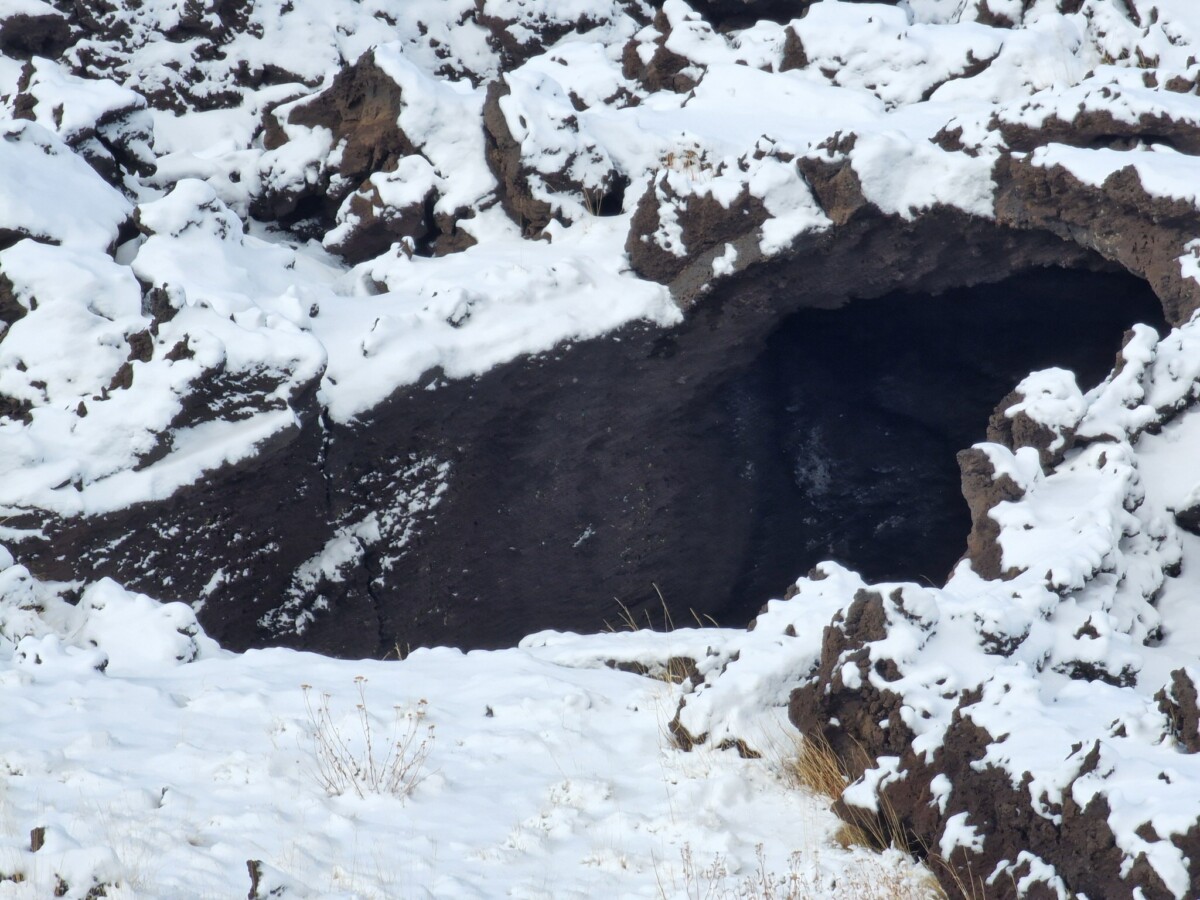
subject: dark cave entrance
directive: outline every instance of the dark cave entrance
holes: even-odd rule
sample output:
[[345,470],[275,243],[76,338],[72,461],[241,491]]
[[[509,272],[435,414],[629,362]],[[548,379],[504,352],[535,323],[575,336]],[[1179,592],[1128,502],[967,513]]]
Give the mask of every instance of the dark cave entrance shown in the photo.
[[1124,331],[1136,322],[1166,329],[1159,301],[1145,282],[1130,275],[1043,268],[988,285],[948,291],[938,296],[900,294],[855,301],[835,310],[803,309],[783,321],[751,368],[722,389],[718,397],[747,480],[753,482],[756,510],[740,576],[721,624],[744,625],[767,600],[818,561],[831,559],[853,568],[872,581],[905,580],[941,584],[964,549],[969,523],[955,458],[956,452],[986,438],[987,419],[997,404],[1029,371],[1054,366],[1071,369],[1085,392],[1109,373]]

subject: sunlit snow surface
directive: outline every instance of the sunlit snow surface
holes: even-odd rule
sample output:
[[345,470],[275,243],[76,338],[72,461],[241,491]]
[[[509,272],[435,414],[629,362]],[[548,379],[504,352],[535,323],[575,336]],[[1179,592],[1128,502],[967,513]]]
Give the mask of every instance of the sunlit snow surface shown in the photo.
[[[701,871],[723,862],[730,888],[756,874],[760,843],[768,875],[802,878],[817,896],[838,896],[836,884],[890,872],[919,886],[923,873],[897,857],[842,850],[829,841],[837,823],[820,801],[781,782],[781,761],[796,748],[778,711],[761,711],[756,726],[765,758],[745,761],[733,750],[677,751],[666,732],[681,688],[605,666],[606,659],[660,661],[671,655],[713,652],[726,660],[745,633],[726,631],[535,636],[522,649],[464,654],[450,649],[416,651],[403,661],[339,661],[280,649],[226,654],[196,631],[190,610],[180,604],[161,606],[102,581],[75,608],[65,605],[11,566],[0,573],[0,634],[32,633],[15,644],[0,636],[0,897],[48,898],[62,878],[72,899],[103,883],[110,898],[230,898],[249,891],[248,859],[263,862],[264,889],[286,883],[289,896],[344,898],[535,898],[676,897],[710,883]],[[430,751],[410,796],[330,794],[321,785],[303,684],[315,706],[327,691],[332,719],[356,753],[363,748],[355,707],[363,690],[379,753],[401,717],[426,701]],[[45,828],[45,846],[31,853],[30,830]]]

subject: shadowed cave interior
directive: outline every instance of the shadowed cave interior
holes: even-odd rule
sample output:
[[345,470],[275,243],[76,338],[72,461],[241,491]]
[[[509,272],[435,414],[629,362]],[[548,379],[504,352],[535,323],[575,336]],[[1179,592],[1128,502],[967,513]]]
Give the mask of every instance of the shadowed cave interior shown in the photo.
[[963,551],[970,524],[955,457],[957,451],[985,439],[987,422],[996,405],[1032,370],[1055,366],[1071,369],[1085,392],[1110,372],[1125,329],[1138,322],[1166,330],[1160,305],[1146,282],[1127,274],[1047,269],[1024,273],[998,283],[930,296],[899,294],[852,302],[837,310],[806,309],[791,316],[775,331],[753,366],[724,388],[719,397],[747,480],[755,484],[756,522],[739,581],[720,624],[743,626],[767,600],[818,561],[831,559],[855,569],[871,581],[908,580],[941,585]]

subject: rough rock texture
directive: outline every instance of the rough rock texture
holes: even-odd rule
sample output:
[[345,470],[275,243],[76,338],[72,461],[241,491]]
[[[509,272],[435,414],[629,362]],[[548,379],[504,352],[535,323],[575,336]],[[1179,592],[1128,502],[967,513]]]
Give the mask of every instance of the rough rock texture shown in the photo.
[[331,227],[341,203],[373,173],[392,171],[401,158],[418,154],[419,150],[398,127],[397,118],[402,98],[400,86],[376,65],[372,54],[368,53],[354,65],[340,72],[328,89],[313,97],[266,116],[265,121],[264,144],[268,150],[277,149],[289,141],[284,125],[326,129],[332,134],[332,146],[342,146],[337,169],[323,167],[316,180],[278,190],[268,189],[256,199],[250,211],[258,218],[290,221],[315,218],[323,231]]
[[[305,426],[289,431],[255,458],[186,490],[171,504],[79,521],[41,521],[55,563],[28,543],[30,558],[46,560],[46,576],[66,577],[77,559],[143,590],[160,583],[164,570],[146,562],[146,544],[128,539],[130,533],[191,533],[188,548],[161,556],[180,598],[207,590],[202,618],[212,634],[230,647],[279,642],[344,655],[380,654],[400,644],[452,643],[474,646],[503,645],[543,626],[586,631],[614,619],[614,596],[635,612],[658,608],[658,589],[704,614],[743,617],[774,591],[793,563],[755,523],[773,488],[772,445],[752,418],[733,428],[729,417],[752,401],[745,385],[732,389],[787,312],[806,305],[837,306],[847,270],[859,273],[858,296],[884,294],[898,282],[914,290],[939,290],[955,283],[1002,276],[1014,252],[1024,254],[1030,265],[1085,262],[1070,245],[1008,244],[1008,236],[984,230],[973,235],[980,248],[957,269],[938,255],[922,256],[927,226],[961,235],[963,222],[950,214],[861,239],[887,249],[896,266],[892,275],[851,265],[863,246],[856,240],[816,243],[804,261],[805,294],[794,291],[795,270],[781,264],[766,277],[732,282],[705,299],[687,324],[667,332],[632,327],[616,342],[587,342],[533,362],[510,363],[481,379],[405,391],[354,424],[318,423],[309,392],[291,401]],[[360,541],[353,528],[379,510],[406,509],[418,494],[437,501],[432,514],[398,515],[394,541]],[[340,533],[363,547],[335,579],[307,581],[305,565]],[[193,406],[198,411],[271,393],[215,378]],[[246,563],[211,587],[211,559],[231,546]],[[747,459],[762,476],[746,477]],[[742,594],[755,600],[729,607]],[[571,605],[554,602],[567,592]]]
[[386,251],[396,242],[403,242],[411,250],[419,246],[426,247],[435,235],[433,207],[435,194],[432,186],[412,202],[403,206],[388,204],[375,184],[369,180],[349,197],[345,207],[348,218],[356,223],[344,233],[325,243],[328,249],[352,263],[373,259]]
[[[943,595],[906,585],[891,589],[859,589],[822,635],[819,667],[791,696],[790,717],[807,734],[822,734],[845,759],[859,783],[847,792],[842,811],[852,819],[885,800],[884,826],[903,830],[908,841],[937,851],[963,879],[994,874],[988,896],[1184,896],[1200,876],[1189,850],[1195,837],[1186,816],[1168,826],[1161,816],[1178,802],[1168,770],[1180,749],[1195,753],[1197,723],[1195,673],[1181,667],[1149,704],[1147,686],[1133,690],[1153,662],[1162,666],[1183,648],[1157,656],[1162,636],[1155,605],[1180,557],[1176,536],[1163,529],[1161,510],[1145,509],[1146,495],[1129,460],[1129,442],[1146,423],[1134,417],[1125,433],[1110,429],[1108,443],[1091,446],[1046,468],[1034,444],[1011,450],[985,443],[959,455],[975,524],[969,570],[959,567]],[[1114,514],[1126,520],[1110,536],[1102,565],[1050,538],[1055,523],[1038,517],[1041,498],[1069,484],[1100,495],[1110,486]],[[1080,430],[1090,432],[1089,417],[1113,409],[1105,396],[1131,398],[1129,390],[1162,391],[1159,402],[1191,388],[1167,372],[1179,359],[1154,361],[1154,373],[1138,366],[1140,334],[1125,345],[1126,372],[1136,371],[1135,382],[1112,381],[1087,395]],[[991,596],[998,607],[959,608],[953,596],[979,576],[1012,586]],[[1135,765],[1164,766],[1161,791],[1142,782],[1134,813],[1118,786]],[[936,663],[940,646],[962,659],[972,654],[980,667],[968,680],[947,681]],[[1078,721],[1053,707],[1060,690],[1093,707]],[[796,597],[820,596],[826,582],[801,580]],[[1038,681],[1064,675],[1072,686],[1034,688]],[[1120,652],[1106,642],[1114,625],[1123,635]],[[1152,561],[1145,580],[1135,573],[1144,554]],[[1000,571],[1000,546],[1009,569]],[[1119,576],[1109,582],[1101,568]]]
[[1171,733],[1185,752],[1192,753],[1200,752],[1200,698],[1194,673],[1185,668],[1172,672],[1172,683],[1155,694],[1160,710],[1168,717]]
[[[636,207],[626,245],[632,265],[643,276],[667,283],[679,278],[698,257],[702,259],[761,225],[768,217],[761,201],[745,191],[729,204],[706,194],[677,194],[669,180],[662,179],[649,186]],[[673,237],[660,241],[654,239],[668,216],[680,225],[677,244]]]
[[1002,566],[1002,552],[998,542],[1001,527],[988,513],[1001,502],[1019,500],[1025,492],[1007,473],[998,474],[986,452],[978,447],[959,451],[957,458],[962,475],[962,492],[971,512],[971,530],[968,537],[965,557],[980,576],[988,580],[1016,575]]
[[573,19],[557,10],[533,10],[487,0],[478,0],[474,20],[488,31],[488,43],[497,54],[501,70],[515,69],[529,59],[543,52],[551,45],[568,34],[585,34],[609,20],[612,13],[599,4],[593,14],[584,13]]
[[[1096,252],[1146,279],[1161,299],[1170,322],[1185,322],[1200,305],[1197,281],[1182,274],[1178,260],[1191,239],[1196,212],[1191,202],[1155,197],[1146,192],[1132,166],[1115,171],[1097,188],[1083,183],[1060,166],[1039,166],[1029,157],[1000,156],[992,173],[997,183],[995,221],[1012,229],[1054,236]],[[627,245],[638,274],[667,283],[685,301],[704,286],[698,283],[702,272],[710,278],[711,248],[717,244],[758,241],[765,215],[751,197],[724,209],[698,192],[681,199],[667,189],[656,187],[641,195]],[[858,176],[845,154],[855,146],[852,134],[831,147],[833,158],[819,156],[798,160],[798,166],[824,213],[835,226],[844,229],[860,218],[880,218],[880,211],[865,196]],[[667,207],[683,232],[682,247],[656,237]]]
[[1018,228],[1036,228],[1063,236],[1095,250],[1145,278],[1161,298],[1169,321],[1182,324],[1200,305],[1195,281],[1182,275],[1178,261],[1191,237],[1196,211],[1191,203],[1152,196],[1143,188],[1137,173],[1129,166],[1110,174],[1098,188],[1082,183],[1062,167],[1041,167],[1026,159],[1003,158],[997,165],[998,194],[996,204],[997,220]]
[[22,11],[0,15],[0,53],[14,58],[25,59],[34,56],[54,57],[62,53],[71,42],[71,29],[65,16],[48,6],[44,10],[36,13]]
[[667,90],[676,93],[686,94],[698,84],[699,68],[687,57],[667,47],[671,32],[671,22],[663,12],[659,11],[651,25],[641,31],[625,46],[622,56],[622,72],[627,79],[638,82],[645,90],[652,92]]
[[88,107],[84,101],[87,83],[79,80],[68,82],[67,91],[45,61],[31,61],[25,65],[15,93],[10,100],[13,118],[33,121],[54,132],[85,159],[106,181],[119,188],[130,175],[149,176],[154,172],[153,127],[144,97],[132,91],[111,91],[105,101]]
[[[851,778],[861,778],[873,765],[886,760],[903,777],[888,781],[877,793],[890,812],[879,817],[884,832],[899,830],[896,839],[930,848],[942,848],[943,862],[965,884],[982,873],[1005,872],[1013,876],[994,880],[987,889],[989,897],[1057,897],[1065,885],[1073,895],[1122,896],[1173,897],[1154,868],[1143,861],[1125,872],[1123,854],[1114,844],[1109,818],[1111,811],[1102,794],[1080,804],[1072,790],[1100,768],[1099,742],[1085,752],[1077,746],[1068,763],[1074,770],[1057,803],[1043,792],[1040,803],[1050,816],[1031,803],[1030,774],[1018,782],[1002,768],[986,760],[998,737],[976,723],[971,714],[983,698],[980,691],[962,691],[957,697],[939,747],[930,757],[914,750],[914,734],[906,725],[904,696],[881,685],[903,679],[903,670],[870,649],[887,638],[889,620],[904,612],[904,594],[898,589],[888,598],[892,612],[887,615],[881,595],[862,591],[826,630],[819,669],[812,681],[792,694],[789,717],[805,735],[822,734],[842,759],[849,761]],[[954,831],[956,819],[969,823],[988,838],[981,848],[945,851],[947,834]],[[842,803],[840,812],[853,822],[868,814]],[[1182,715],[1172,706],[1179,727],[1195,729],[1195,718]],[[936,779],[954,787],[948,799],[933,786]],[[853,666],[856,677],[848,687],[846,667]]]

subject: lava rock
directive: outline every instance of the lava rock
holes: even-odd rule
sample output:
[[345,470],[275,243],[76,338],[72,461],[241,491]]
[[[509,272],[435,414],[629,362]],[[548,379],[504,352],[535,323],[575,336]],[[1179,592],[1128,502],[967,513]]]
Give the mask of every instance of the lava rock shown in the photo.
[[36,56],[55,57],[63,53],[73,40],[69,19],[46,3],[41,11],[31,12],[27,6],[19,11],[0,16],[0,53],[15,59],[29,59]]
[[[500,201],[507,214],[520,226],[525,236],[538,236],[552,220],[567,221],[587,215],[619,212],[628,180],[603,150],[581,132],[576,112],[564,96],[542,96],[542,82],[524,85],[519,72],[489,84],[483,108],[483,120],[487,143],[487,164],[500,185]],[[514,84],[524,89],[517,95]]]
[[400,159],[421,153],[397,123],[402,100],[401,89],[393,79],[375,63],[373,51],[366,53],[357,63],[339,72],[328,89],[285,108],[264,114],[264,147],[273,151],[290,141],[285,124],[309,129],[328,128],[334,146],[343,146],[336,167],[322,166],[318,179],[276,186],[270,184],[251,204],[251,214],[265,221],[279,220],[287,224],[301,218],[314,218],[321,233],[333,227],[339,206],[375,172],[392,172]]
[[338,211],[336,227],[327,233],[323,242],[325,247],[352,264],[375,258],[397,242],[403,243],[410,253],[419,248],[426,248],[435,235],[433,207],[436,198],[435,177],[431,167],[422,156],[405,157],[392,172],[372,175],[346,200]]
[[987,435],[988,440],[1002,445],[1014,452],[1023,447],[1032,447],[1037,450],[1044,471],[1050,471],[1074,445],[1076,431],[1086,407],[1073,373],[1060,369],[1051,369],[1030,377],[1000,402],[988,422]]
[[[707,263],[706,255],[728,243],[738,242],[747,237],[753,237],[768,217],[764,204],[746,189],[728,206],[709,193],[698,191],[681,193],[665,173],[646,188],[635,209],[625,247],[633,267],[642,277],[668,284],[678,280],[696,260]],[[670,235],[663,225],[668,221],[678,226],[678,241]]]
[[1087,184],[1060,166],[1035,166],[1029,157],[1002,156],[996,163],[995,176],[998,186],[995,205],[997,220],[1011,227],[1040,229],[1088,246],[1147,280],[1163,302],[1168,320],[1174,324],[1185,322],[1200,305],[1200,283],[1183,276],[1177,261],[1192,238],[1196,210],[1191,202],[1155,196],[1144,188],[1137,172],[1131,165],[1109,175],[1099,187]]
[[1011,578],[1017,573],[1002,567],[1003,553],[998,541],[1000,530],[998,523],[987,514],[1001,502],[1019,500],[1025,492],[1008,474],[998,474],[987,452],[977,446],[959,452],[957,457],[962,476],[962,493],[970,509],[972,525],[967,541],[967,550],[964,558],[970,561],[972,567],[983,579]]
[[653,92],[667,90],[677,93],[688,93],[698,84],[701,68],[685,56],[667,47],[672,29],[672,24],[665,12],[661,10],[656,14],[652,24],[641,31],[625,46],[622,57],[622,71],[627,79],[638,82],[646,91]]

